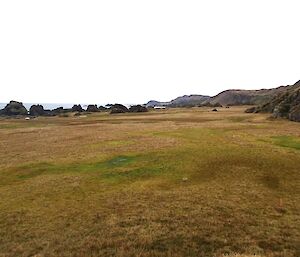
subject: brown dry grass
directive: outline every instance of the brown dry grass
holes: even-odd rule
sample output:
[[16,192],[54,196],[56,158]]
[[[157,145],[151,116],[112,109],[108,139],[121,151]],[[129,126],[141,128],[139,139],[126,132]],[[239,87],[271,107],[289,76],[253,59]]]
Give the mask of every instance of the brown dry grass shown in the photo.
[[300,132],[299,123],[282,120],[269,120],[267,115],[244,114],[243,107],[227,108],[215,113],[206,108],[176,109],[139,114],[115,115],[95,114],[84,117],[37,118],[31,121],[0,119],[0,256],[180,256],[299,256],[300,226],[299,206],[300,200],[299,187],[300,153],[298,147]]

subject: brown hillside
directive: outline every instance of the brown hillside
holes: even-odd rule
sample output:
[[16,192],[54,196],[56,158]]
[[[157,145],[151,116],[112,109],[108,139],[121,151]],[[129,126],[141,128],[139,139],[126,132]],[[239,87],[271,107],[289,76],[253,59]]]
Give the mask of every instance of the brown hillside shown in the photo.
[[210,103],[213,104],[219,103],[223,105],[257,105],[262,104],[268,101],[275,95],[284,90],[285,87],[279,87],[277,88],[270,89],[252,90],[226,90],[211,98]]

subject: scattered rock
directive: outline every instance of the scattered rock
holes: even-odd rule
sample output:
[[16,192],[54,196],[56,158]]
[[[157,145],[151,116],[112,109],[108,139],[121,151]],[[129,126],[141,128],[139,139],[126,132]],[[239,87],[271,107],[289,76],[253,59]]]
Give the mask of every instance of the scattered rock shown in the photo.
[[54,112],[50,110],[46,110],[48,109],[44,110],[44,116],[55,116],[56,115],[55,112]]
[[113,114],[121,113],[125,113],[129,111],[127,107],[123,105],[120,104],[116,104],[114,105],[109,109],[111,110],[110,113]]
[[71,109],[65,109],[62,107],[58,107],[58,108],[51,110],[53,111],[45,110],[45,112],[51,116],[53,116],[69,113],[74,112],[73,109],[69,108]]
[[54,109],[50,112],[54,115],[58,115],[64,113],[64,111],[63,107],[59,107]]
[[139,105],[134,105],[129,108],[129,112],[148,112],[148,110],[145,106]]
[[103,106],[99,106],[98,109],[100,111],[108,111],[108,108],[107,108]]
[[255,113],[257,109],[256,107],[249,107],[251,108],[247,108],[245,111],[245,113]]
[[98,105],[88,105],[87,110],[87,112],[99,112],[99,110],[97,106]]
[[14,101],[10,101],[10,103],[6,105],[4,109],[2,111],[1,109],[1,114],[4,115],[10,116],[23,115],[28,115],[28,111],[27,110],[21,102]]
[[80,104],[76,105],[77,104],[73,105],[72,110],[74,112],[84,112],[84,110]]
[[217,109],[213,109],[212,111],[217,112],[218,110]]
[[41,105],[33,105],[30,107],[29,114],[32,116],[41,116],[45,115],[45,111],[43,106]]

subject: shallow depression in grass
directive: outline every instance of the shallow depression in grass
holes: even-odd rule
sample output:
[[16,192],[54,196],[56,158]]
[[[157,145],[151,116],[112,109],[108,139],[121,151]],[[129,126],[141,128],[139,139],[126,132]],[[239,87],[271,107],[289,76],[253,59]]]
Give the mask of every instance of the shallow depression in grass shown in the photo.
[[[150,177],[158,174],[166,170],[166,167],[159,162],[154,162],[153,158],[155,159],[156,154],[150,154],[135,156],[129,156],[123,155],[114,157],[104,161],[98,162],[75,163],[63,164],[56,164],[44,162],[23,165],[7,171],[10,175],[10,184],[11,183],[19,181],[19,182],[43,175],[67,174],[73,174],[77,173],[86,174],[94,174],[93,177],[98,179],[111,180],[115,182],[119,182],[125,179],[134,179]],[[5,183],[9,182],[4,180],[1,182]]]

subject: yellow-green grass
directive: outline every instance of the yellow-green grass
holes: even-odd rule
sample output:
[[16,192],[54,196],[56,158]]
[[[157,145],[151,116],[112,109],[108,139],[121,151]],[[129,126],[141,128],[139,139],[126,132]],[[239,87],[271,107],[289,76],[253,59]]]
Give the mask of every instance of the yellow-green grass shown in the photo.
[[208,108],[175,109],[139,114],[110,115],[106,113],[94,114],[83,117],[55,117],[30,120],[2,119],[0,125],[0,256],[240,256],[300,256],[300,187],[300,153],[299,148],[300,124],[284,120],[269,120],[266,114],[244,114],[244,107],[233,107],[213,112]]

